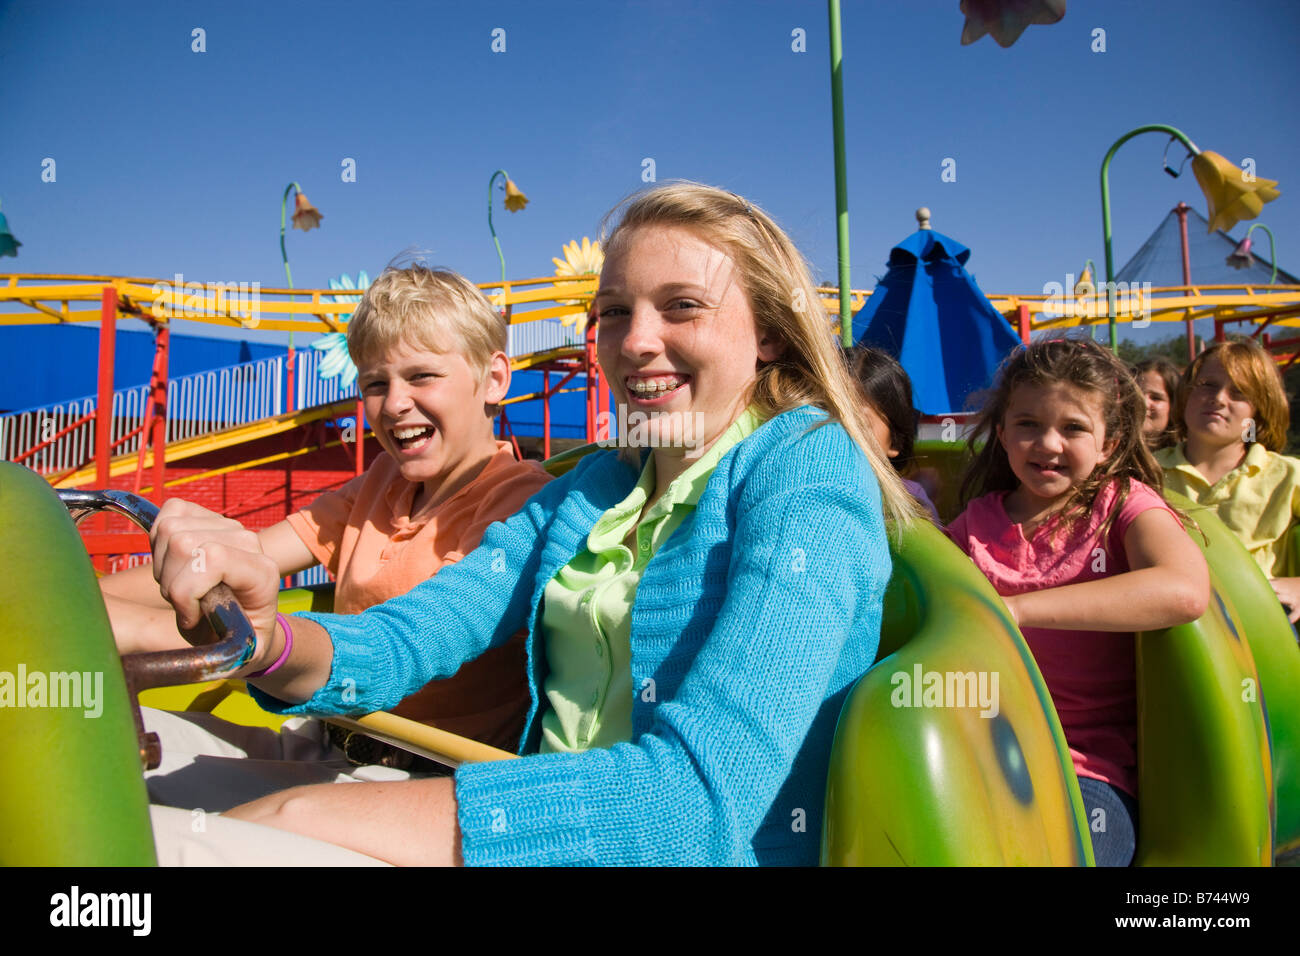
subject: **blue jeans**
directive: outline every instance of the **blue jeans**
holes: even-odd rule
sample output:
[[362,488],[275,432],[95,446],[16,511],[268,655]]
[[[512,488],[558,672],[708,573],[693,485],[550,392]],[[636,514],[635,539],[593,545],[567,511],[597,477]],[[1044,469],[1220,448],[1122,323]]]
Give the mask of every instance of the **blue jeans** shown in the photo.
[[1138,816],[1137,802],[1128,793],[1102,781],[1082,776],[1078,778],[1097,867],[1124,867],[1130,865],[1135,853]]

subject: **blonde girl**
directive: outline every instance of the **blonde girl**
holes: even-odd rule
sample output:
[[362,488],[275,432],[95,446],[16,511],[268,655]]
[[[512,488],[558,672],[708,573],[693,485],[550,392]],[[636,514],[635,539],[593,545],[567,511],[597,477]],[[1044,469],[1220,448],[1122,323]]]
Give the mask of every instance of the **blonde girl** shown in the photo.
[[[910,522],[917,509],[872,437],[808,269],[790,240],[762,209],[733,193],[689,183],[654,187],[619,208],[595,304],[600,364],[618,401],[647,419],[634,449],[596,451],[533,497],[517,515],[488,529],[479,548],[406,595],[352,617],[310,614],[276,622],[274,570],[256,556],[182,530],[155,541],[155,566],[183,624],[198,618],[198,598],[221,579],[234,589],[260,634],[251,682],[264,706],[290,713],[342,713],[386,708],[411,687],[447,673],[526,626],[533,697],[522,759],[460,766],[454,779],[297,788],[234,809],[236,819],[298,833],[393,863],[540,864],[813,864],[818,860],[829,751],[840,708],[852,684],[874,662],[890,565],[885,521]],[[188,554],[204,546],[208,568],[196,572]]]

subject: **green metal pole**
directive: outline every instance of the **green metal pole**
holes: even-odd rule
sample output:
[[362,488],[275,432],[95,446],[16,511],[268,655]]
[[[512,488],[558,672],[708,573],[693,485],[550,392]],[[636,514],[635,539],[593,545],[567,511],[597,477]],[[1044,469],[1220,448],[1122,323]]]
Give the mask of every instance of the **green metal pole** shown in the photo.
[[[285,189],[282,199],[280,238],[282,257],[289,289],[293,289],[293,283],[285,244],[287,203],[290,193],[295,189],[302,191],[297,181],[290,183]],[[291,330],[290,335],[292,340],[293,333]]]
[[838,260],[839,310],[842,345],[847,348],[853,345],[850,300],[850,273],[847,182],[844,136],[844,112],[843,101],[841,25],[839,0],[828,0],[830,40],[832,107],[836,193],[836,216]]
[[500,262],[503,303],[505,291],[506,269],[504,258],[492,220],[492,187],[498,175],[509,181],[508,173],[503,169],[498,169],[491,175],[488,186],[488,217],[489,227]]
[[[280,241],[283,262],[289,290],[294,288],[285,244],[287,203],[290,193],[295,189],[301,192],[301,186],[295,180],[286,187],[282,197]],[[289,334],[288,348],[286,359],[286,411],[295,411],[294,393],[295,387],[295,379],[294,368],[295,363],[294,332],[291,327]]]
[[1160,132],[1169,134],[1184,144],[1194,157],[1200,153],[1199,148],[1181,131],[1171,126],[1160,124],[1150,124],[1133,129],[1116,141],[1106,154],[1101,167],[1102,208],[1108,308],[1109,342],[1112,351],[1118,353],[1116,318],[1117,306],[1115,293],[1108,171],[1109,164],[1120,146],[1137,135],[1149,132]]
[[1265,225],[1261,223],[1256,223],[1248,228],[1246,238],[1249,238],[1254,229],[1262,229],[1266,232],[1270,239],[1270,257],[1272,261],[1272,272],[1269,285],[1275,284],[1278,269],[1277,262],[1275,240],[1274,236],[1270,229]]

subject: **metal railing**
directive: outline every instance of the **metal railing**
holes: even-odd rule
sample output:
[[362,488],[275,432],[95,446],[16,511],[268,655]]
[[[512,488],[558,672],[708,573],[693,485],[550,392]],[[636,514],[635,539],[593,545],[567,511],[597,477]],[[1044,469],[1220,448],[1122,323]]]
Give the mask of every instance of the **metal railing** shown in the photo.
[[573,325],[565,326],[557,319],[548,319],[510,325],[510,344],[508,352],[511,359],[537,352],[547,351],[564,346],[579,347],[583,346],[583,333]]
[[[168,383],[166,440],[170,442],[197,437],[284,413],[285,356],[274,357],[172,378]],[[0,460],[19,461],[40,474],[51,475],[81,467],[93,461],[96,397],[91,395],[0,415]],[[295,409],[303,409],[355,397],[355,386],[342,389],[338,377],[323,379],[316,374],[324,354],[309,347],[295,352]],[[138,453],[149,389],[147,384],[114,391],[110,434],[114,455]],[[575,327],[550,319],[512,326],[511,357],[582,344],[582,335]]]
[[[93,459],[94,413],[96,405],[94,396],[7,414],[0,417],[0,460],[18,462],[43,475],[72,468],[74,463]],[[51,441],[43,448],[36,448],[44,441]]]
[[314,585],[330,583],[333,579],[325,566],[320,564],[292,576],[291,583],[292,587],[304,587]]
[[[168,382],[166,441],[171,442],[200,436],[284,413],[285,356],[274,357],[177,377]],[[0,460],[19,462],[46,476],[80,467],[94,460],[94,395],[8,413],[0,417]],[[144,431],[137,431],[143,423],[150,386],[140,385],[114,392],[110,433],[114,455],[138,452]],[[310,348],[295,352],[295,408],[301,409],[354,397],[355,387],[341,388],[337,377],[323,380],[316,374],[323,354]]]

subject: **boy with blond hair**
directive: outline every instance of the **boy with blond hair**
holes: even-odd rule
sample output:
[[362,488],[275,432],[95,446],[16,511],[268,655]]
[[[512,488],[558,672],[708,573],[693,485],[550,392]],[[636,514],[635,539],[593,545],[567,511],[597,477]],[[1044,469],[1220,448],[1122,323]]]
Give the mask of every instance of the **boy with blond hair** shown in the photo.
[[[177,498],[165,503],[155,528],[174,520],[203,521],[217,540],[263,552],[285,576],[322,563],[336,579],[335,612],[351,614],[404,593],[475,548],[489,524],[513,515],[549,478],[537,463],[516,461],[508,443],[495,440],[492,424],[510,384],[506,321],[473,285],[456,273],[417,266],[386,270],[367,290],[347,327],[348,349],[358,368],[358,385],[367,419],[384,451],[364,473],[276,524],[255,534],[234,521]],[[145,722],[163,735],[164,765],[149,775],[154,801],[220,808],[166,782],[198,754],[314,764],[294,771],[284,766],[272,789],[292,782],[337,778],[353,769],[337,748],[312,751],[323,730],[314,722],[279,735],[252,728],[237,728],[204,714],[174,715],[148,709]],[[452,678],[434,681],[404,700],[394,713],[515,752],[529,704],[523,631],[508,644],[464,665]],[[148,566],[100,579],[119,648],[127,652],[188,646]],[[401,762],[404,755],[384,752],[364,738],[343,742],[353,762]]]

